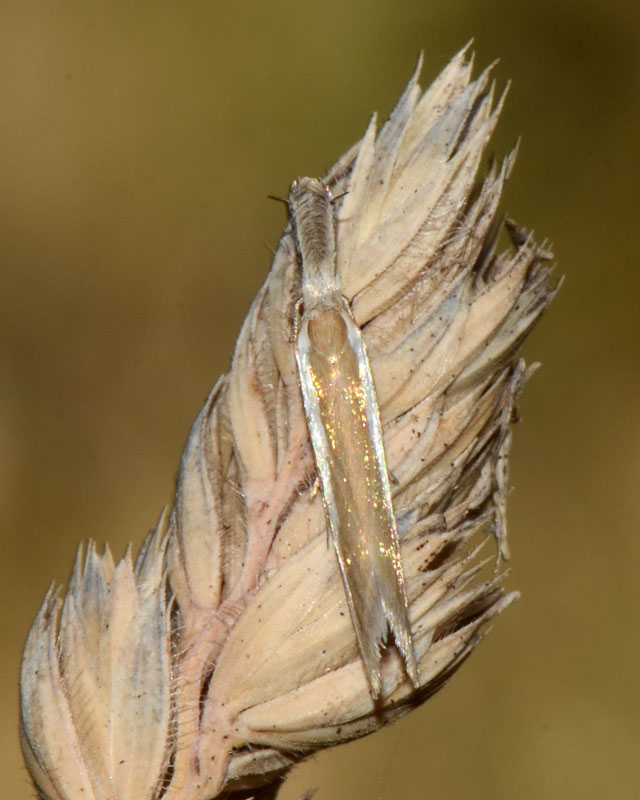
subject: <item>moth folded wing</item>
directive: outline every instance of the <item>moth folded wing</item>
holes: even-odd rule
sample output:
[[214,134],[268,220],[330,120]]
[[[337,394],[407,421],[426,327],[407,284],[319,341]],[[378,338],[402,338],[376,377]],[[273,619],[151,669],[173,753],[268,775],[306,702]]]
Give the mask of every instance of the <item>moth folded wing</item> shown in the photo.
[[362,394],[363,415],[361,421],[362,426],[366,426],[366,455],[367,479],[369,492],[361,497],[368,502],[366,509],[373,518],[368,521],[377,537],[372,536],[377,565],[383,559],[387,566],[386,570],[376,570],[379,590],[386,617],[396,645],[402,654],[408,676],[415,687],[421,686],[411,629],[408,617],[408,606],[405,588],[404,568],[400,551],[397,523],[393,506],[379,407],[368,356],[361,332],[348,310],[343,315],[350,346],[356,357],[359,370],[359,384]]
[[[339,561],[356,635],[373,697],[379,698],[381,690],[380,669],[381,647],[385,644],[390,629],[403,656],[413,683],[418,680],[404,593],[401,563],[384,459],[375,397],[366,355],[359,331],[346,310],[337,305],[326,304],[304,314],[298,335],[297,356],[306,414],[321,482],[326,513]],[[376,436],[381,446],[376,447]]]

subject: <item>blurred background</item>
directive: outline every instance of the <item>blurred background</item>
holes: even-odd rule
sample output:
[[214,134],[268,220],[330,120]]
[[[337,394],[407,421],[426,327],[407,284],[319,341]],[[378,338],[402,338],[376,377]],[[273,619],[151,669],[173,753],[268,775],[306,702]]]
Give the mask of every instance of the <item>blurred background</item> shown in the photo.
[[9,0],[0,5],[0,449],[2,669],[2,797],[18,800],[34,797],[17,746],[17,682],[21,647],[49,583],[66,581],[78,543],[88,537],[109,542],[118,558],[130,540],[136,549],[171,497],[180,454],[190,425],[217,376],[226,369],[242,318],[267,272],[286,214],[267,194],[285,195],[293,176],[321,174],[363,133],[372,110],[387,116],[424,49],[423,85],[431,81],[454,53],[473,36],[478,69],[497,59],[497,84],[514,81],[492,151],[504,156],[521,135],[521,149],[503,206],[518,222],[551,241],[566,285],[524,349],[528,359],[544,362],[519,403],[524,421],[515,428],[509,515],[513,573],[508,582],[524,596],[498,620],[489,638],[443,691],[404,721],[368,739],[324,753],[295,771],[280,797],[293,800],[311,785],[319,787],[318,800],[422,798],[637,798],[640,794],[640,668],[638,574],[640,563],[640,481],[638,212],[640,85],[640,6],[628,0],[513,1],[309,0],[218,2]]

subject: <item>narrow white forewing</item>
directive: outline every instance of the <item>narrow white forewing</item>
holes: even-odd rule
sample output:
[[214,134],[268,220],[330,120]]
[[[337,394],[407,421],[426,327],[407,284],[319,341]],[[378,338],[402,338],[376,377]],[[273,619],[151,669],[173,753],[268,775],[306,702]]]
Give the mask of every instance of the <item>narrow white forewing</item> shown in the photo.
[[360,651],[374,700],[381,695],[380,665],[381,651],[390,632],[403,657],[407,672],[414,685],[418,685],[418,673],[408,618],[403,574],[377,401],[368,358],[362,335],[335,283],[335,236],[331,199],[326,188],[320,181],[306,178],[292,184],[290,207],[298,249],[302,262],[302,303],[296,343],[296,354],[306,416],[320,480],[327,518],[338,557]]

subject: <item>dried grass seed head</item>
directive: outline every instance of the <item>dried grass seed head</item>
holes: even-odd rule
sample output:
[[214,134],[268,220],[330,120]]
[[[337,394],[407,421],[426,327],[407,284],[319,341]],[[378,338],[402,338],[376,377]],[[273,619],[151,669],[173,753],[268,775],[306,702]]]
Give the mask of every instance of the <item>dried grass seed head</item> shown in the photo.
[[161,525],[132,569],[128,555],[118,566],[90,546],[83,563],[79,559],[63,605],[51,592],[36,619],[25,650],[22,675],[22,733],[26,762],[43,797],[59,800],[208,800],[230,790],[274,785],[296,761],[320,748],[363,735],[409,711],[443,685],[478,644],[488,621],[513,600],[496,579],[483,582],[477,537],[493,528],[502,554],[507,555],[504,515],[510,430],[515,400],[529,372],[515,353],[554,295],[548,283],[547,252],[516,229],[514,253],[495,253],[499,200],[514,159],[513,154],[478,183],[478,168],[499,114],[487,71],[472,81],[470,64],[463,50],[424,93],[413,76],[388,121],[379,130],[374,116],[363,138],[323,177],[334,198],[336,277],[365,340],[376,388],[401,548],[410,622],[421,685],[412,687],[396,649],[388,648],[381,665],[382,703],[376,707],[371,698],[334,552],[328,546],[322,498],[313,488],[316,471],[298,380],[294,349],[295,308],[301,296],[300,265],[290,225],[284,231],[269,274],[241,329],[229,373],[218,381],[191,429],[181,464],[174,506],[166,530]]

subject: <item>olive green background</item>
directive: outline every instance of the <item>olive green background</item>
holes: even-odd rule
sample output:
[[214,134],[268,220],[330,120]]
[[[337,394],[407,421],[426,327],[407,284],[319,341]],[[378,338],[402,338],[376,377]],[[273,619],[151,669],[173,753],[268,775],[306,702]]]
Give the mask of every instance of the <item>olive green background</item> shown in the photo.
[[514,80],[492,152],[503,156],[521,135],[521,148],[504,206],[517,221],[552,241],[565,286],[524,350],[544,365],[524,392],[514,439],[509,517],[513,573],[508,582],[523,598],[497,621],[488,639],[443,691],[403,722],[363,741],[324,753],[296,771],[281,796],[292,800],[313,784],[320,800],[422,798],[635,798],[640,796],[639,487],[640,478],[638,213],[640,82],[640,13],[632,0],[555,2],[365,0],[203,1],[8,0],[0,6],[0,533],[2,633],[1,797],[21,800],[33,796],[18,750],[17,681],[21,644],[50,581],[66,581],[79,540],[109,541],[118,557],[129,540],[137,547],[170,499],[182,444],[207,391],[227,365],[242,318],[265,276],[286,214],[267,194],[285,195],[292,177],[320,174],[362,134],[373,109],[387,115],[424,49],[426,83],[471,36],[480,68],[499,57],[497,83]]

